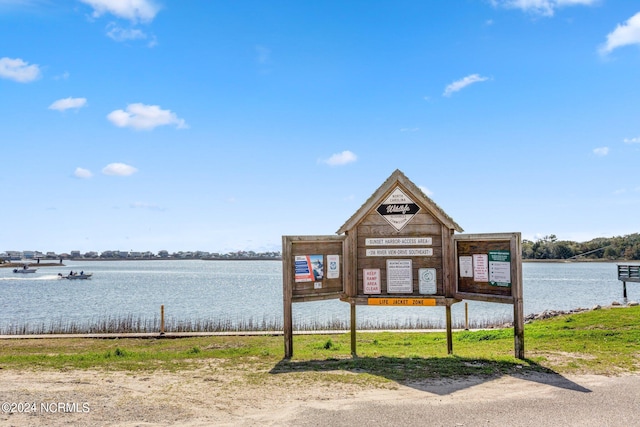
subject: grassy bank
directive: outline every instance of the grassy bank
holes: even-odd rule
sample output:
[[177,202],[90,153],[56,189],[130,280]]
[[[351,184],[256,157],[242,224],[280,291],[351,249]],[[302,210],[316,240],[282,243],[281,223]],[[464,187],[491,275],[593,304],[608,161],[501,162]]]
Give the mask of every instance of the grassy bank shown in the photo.
[[534,372],[613,374],[637,371],[640,367],[640,307],[627,307],[591,311],[532,322],[525,327],[525,343],[526,361],[514,358],[513,329],[454,332],[454,355],[447,355],[445,333],[389,332],[370,332],[357,334],[358,358],[350,357],[350,334],[294,336],[294,358],[283,361],[283,338],[279,336],[260,336],[256,337],[222,336],[176,339],[142,339],[108,340],[74,338],[70,339],[33,339],[5,340],[0,347],[0,368],[38,370],[90,369],[127,372],[178,371],[207,367],[212,360],[216,360],[216,369],[227,369],[250,378],[270,373],[295,372],[313,376],[322,371],[360,373],[388,380],[399,381],[466,375],[487,375]]

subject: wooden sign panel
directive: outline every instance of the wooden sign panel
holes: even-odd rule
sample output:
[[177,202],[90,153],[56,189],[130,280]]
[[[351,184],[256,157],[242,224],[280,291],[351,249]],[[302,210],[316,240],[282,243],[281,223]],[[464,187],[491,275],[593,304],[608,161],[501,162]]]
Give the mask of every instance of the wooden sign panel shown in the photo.
[[451,305],[464,299],[514,304],[515,357],[524,358],[520,233],[482,234],[455,234],[463,229],[397,169],[385,182],[337,232],[338,236],[283,236],[283,274],[285,357],[289,358],[293,355],[292,322],[292,302],[339,298],[351,305],[351,343],[352,355],[356,355],[356,305],[387,306],[445,306],[448,354],[452,353],[452,334]]
[[283,301],[284,321],[283,330],[285,341],[285,357],[290,358],[293,353],[293,323],[292,302],[298,302],[323,300],[340,298],[343,294],[346,267],[344,258],[346,243],[346,236],[282,236],[283,269]]
[[285,304],[288,296],[291,302],[320,300],[341,298],[343,292],[344,270],[344,248],[345,236],[283,236],[283,279]]
[[455,297],[461,299],[495,302],[509,303],[513,304],[522,294],[520,233],[498,233],[494,234],[462,234],[454,236],[456,275],[456,290]]
[[[449,243],[449,230],[445,227],[425,208],[414,202],[411,207],[413,211],[408,221],[392,223],[379,213],[380,208],[373,211],[358,224],[351,234],[357,236],[356,247],[356,257],[357,271],[355,296],[361,298],[392,296],[444,296],[445,292],[444,266],[445,260],[443,247]],[[402,225],[401,231],[396,230],[397,223]]]

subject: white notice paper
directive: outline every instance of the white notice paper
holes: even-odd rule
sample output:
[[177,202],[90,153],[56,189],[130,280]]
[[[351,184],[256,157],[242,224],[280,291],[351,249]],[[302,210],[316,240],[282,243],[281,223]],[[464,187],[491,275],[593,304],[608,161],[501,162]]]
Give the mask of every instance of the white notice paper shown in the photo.
[[363,290],[364,294],[380,294],[381,292],[380,269],[363,269]]
[[335,279],[340,277],[339,272],[339,255],[327,255],[327,279]]
[[460,256],[459,259],[459,269],[460,277],[473,277],[473,261],[471,256]]
[[387,261],[387,293],[413,293],[412,263],[412,259],[395,260],[389,259]]
[[511,280],[510,269],[510,262],[490,262],[490,281],[498,286],[506,286],[510,285]]
[[433,295],[437,293],[436,268],[420,268],[418,273],[419,275],[419,294]]
[[488,282],[489,280],[488,258],[488,254],[472,254],[473,260],[473,276],[475,282]]

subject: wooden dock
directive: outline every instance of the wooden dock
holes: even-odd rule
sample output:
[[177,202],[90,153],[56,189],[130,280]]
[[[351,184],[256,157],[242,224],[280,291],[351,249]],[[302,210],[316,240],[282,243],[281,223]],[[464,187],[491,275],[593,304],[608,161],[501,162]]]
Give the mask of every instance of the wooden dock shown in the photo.
[[618,264],[618,280],[623,281],[623,296],[626,300],[627,294],[626,282],[640,282],[640,264]]

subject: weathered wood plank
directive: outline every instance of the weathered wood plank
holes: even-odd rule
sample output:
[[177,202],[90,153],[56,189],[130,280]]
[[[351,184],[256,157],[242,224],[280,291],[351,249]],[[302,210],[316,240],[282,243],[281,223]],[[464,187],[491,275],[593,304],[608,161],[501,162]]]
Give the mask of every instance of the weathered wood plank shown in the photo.
[[283,260],[291,259],[291,245],[285,235],[282,239],[283,273],[283,324],[284,348],[285,358],[291,358],[293,355],[293,331],[292,308],[292,297],[293,293],[292,289],[293,277],[293,271],[289,268],[283,267],[288,264]]
[[[410,255],[386,256],[367,256],[366,253],[367,249],[398,249],[398,247],[362,247],[362,246],[358,248],[357,256],[359,261],[366,262],[370,259],[383,258],[381,259],[392,258],[403,259],[410,258],[415,259],[419,258],[432,259],[436,259],[441,262],[443,252],[441,247],[424,246],[424,248],[431,248],[433,253],[432,255],[428,256],[418,255],[414,256]],[[417,246],[415,247],[404,247],[401,249],[414,249],[418,248]]]
[[[376,225],[384,225],[388,227],[393,232],[397,232],[394,228],[390,226],[386,219],[384,219],[381,215],[374,211],[365,217],[357,226]],[[422,226],[427,225],[442,225],[437,220],[437,219],[428,213],[422,213],[420,212],[412,218],[407,226],[411,225],[410,224]]]
[[[357,243],[359,247],[375,248],[388,247],[442,247],[442,238],[440,234],[419,232],[413,233],[405,233],[401,236],[389,236],[388,234],[372,235],[377,233],[362,233],[362,230],[359,230],[361,235]],[[377,238],[423,238],[426,237],[433,239],[431,245],[424,244],[416,245],[412,244],[384,245],[366,245],[366,239]],[[438,229],[441,227],[433,227]]]

